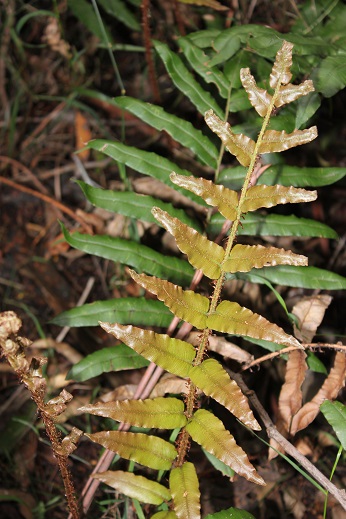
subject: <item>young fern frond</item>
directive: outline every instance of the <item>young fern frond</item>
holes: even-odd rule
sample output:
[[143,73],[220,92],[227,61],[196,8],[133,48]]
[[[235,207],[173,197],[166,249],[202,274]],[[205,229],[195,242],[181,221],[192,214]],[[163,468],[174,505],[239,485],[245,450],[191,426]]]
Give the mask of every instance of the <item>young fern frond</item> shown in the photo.
[[137,491],[134,483],[139,476],[129,475],[126,481],[110,471],[97,477],[122,492],[145,502],[158,504],[173,498],[172,511],[156,514],[152,517],[176,517],[180,519],[200,519],[200,503],[197,474],[193,463],[186,461],[191,438],[240,475],[257,484],[264,485],[264,481],[221,421],[209,410],[197,408],[197,389],[218,402],[249,427],[258,431],[260,427],[239,387],[222,366],[214,359],[205,359],[209,336],[213,331],[268,340],[281,345],[302,348],[298,341],[278,326],[237,303],[220,299],[227,272],[245,272],[265,266],[284,265],[307,266],[307,258],[279,248],[235,244],[241,220],[245,214],[260,208],[315,200],[317,192],[282,186],[251,186],[254,169],[261,153],[279,152],[310,141],[318,135],[315,127],[290,133],[267,129],[273,111],[313,91],[312,81],[306,81],[300,85],[291,85],[292,44],[285,42],[276,57],[269,82],[272,93],[259,89],[249,69],[241,69],[241,80],[251,103],[263,120],[262,127],[256,142],[245,135],[233,133],[229,124],[222,121],[210,110],[205,115],[206,122],[243,166],[248,167],[240,196],[234,191],[201,178],[172,173],[169,179],[180,188],[190,191],[217,209],[227,219],[232,221],[225,249],[157,206],[151,211],[157,221],[173,235],[179,248],[194,268],[202,270],[203,274],[214,282],[214,289],[210,298],[183,288],[166,280],[130,271],[132,278],[164,303],[176,317],[189,323],[200,331],[200,341],[196,350],[187,342],[128,325],[100,323],[103,328],[140,354],[169,372],[188,379],[188,392],[184,404],[175,398],[159,398],[148,401],[128,401],[86,406],[82,410],[142,427],[181,429],[176,446],[154,435],[119,431],[108,431],[87,435],[93,440],[129,459],[158,470],[170,470],[169,483],[170,490],[165,493],[157,483],[146,480]]

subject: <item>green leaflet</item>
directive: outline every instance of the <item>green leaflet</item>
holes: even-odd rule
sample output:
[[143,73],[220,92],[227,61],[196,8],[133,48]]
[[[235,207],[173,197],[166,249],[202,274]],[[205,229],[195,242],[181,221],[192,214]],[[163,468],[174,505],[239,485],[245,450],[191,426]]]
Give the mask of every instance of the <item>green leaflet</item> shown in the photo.
[[224,257],[224,249],[220,246],[206,238],[195,230],[179,221],[177,218],[173,218],[167,213],[158,208],[154,207],[152,212],[156,219],[173,235],[180,250],[187,255],[189,262],[197,269],[201,269],[205,275],[211,279],[217,279],[220,275],[221,271],[220,266]]
[[207,110],[211,109],[221,117],[223,117],[223,111],[217,104],[212,96],[205,90],[201,86],[194,78],[190,71],[186,67],[178,55],[171,51],[167,45],[157,41],[153,41],[155,49],[164,63],[167,70],[172,80],[179,90],[187,96],[202,116]]
[[198,46],[193,44],[190,38],[187,36],[178,39],[178,43],[190,65],[203,79],[207,83],[213,83],[217,88],[221,97],[227,100],[230,86],[228,79],[224,75],[217,67],[210,67],[208,61],[208,57]]
[[212,514],[207,515],[204,519],[255,519],[253,515],[246,511],[237,508],[231,507],[231,508]]
[[186,36],[193,44],[200,48],[206,48],[211,46],[211,44],[220,33],[220,29],[207,29],[205,30],[195,31],[191,33]]
[[221,185],[216,185],[212,182],[204,179],[203,178],[189,177],[178,175],[175,172],[170,175],[171,181],[175,184],[188,190],[194,193],[205,200],[206,203],[217,208],[224,217],[230,220],[234,220],[237,214],[236,209],[238,202],[238,196],[236,192],[228,189]]
[[94,205],[100,207],[109,211],[152,223],[157,223],[151,212],[152,206],[158,206],[163,210],[168,211],[171,215],[180,219],[181,221],[197,230],[201,230],[201,226],[196,220],[191,218],[184,210],[175,208],[172,204],[163,202],[159,199],[149,196],[127,191],[121,192],[93,187],[81,181],[76,181],[81,188],[88,201]]
[[157,437],[141,433],[137,433],[118,431],[104,431],[92,434],[85,434],[89,439],[118,454],[125,459],[129,459],[153,469],[162,470],[169,470],[173,461],[176,457],[177,453],[173,445],[168,442]]
[[245,307],[241,307],[238,303],[224,300],[217,307],[214,313],[209,316],[207,322],[208,328],[221,332],[226,333],[251,337],[271,341],[288,346],[293,346],[300,347],[299,342],[292,336],[287,334],[278,326],[268,321],[260,315],[253,312]]
[[131,322],[135,325],[142,325],[164,327],[168,327],[172,319],[172,315],[166,307],[161,301],[153,300],[148,300],[143,297],[130,297],[126,298],[118,298],[90,303],[63,312],[50,321],[59,326],[81,327],[82,326],[98,326],[100,320],[105,320],[111,322],[118,322],[123,324]]
[[231,379],[225,369],[214,359],[207,359],[197,366],[193,367],[190,371],[189,376],[193,383],[207,395],[213,398],[226,408],[240,420],[253,430],[261,430],[260,426],[254,417],[246,398],[235,381]]
[[233,437],[224,427],[221,421],[210,412],[203,409],[199,409],[194,414],[189,423],[187,424],[186,429],[191,436],[193,440],[199,444],[209,452],[228,465],[237,473],[249,480],[258,484],[264,485],[265,483],[248,460],[246,453],[237,445]]
[[174,510],[178,519],[200,519],[200,497],[199,484],[195,468],[193,464],[189,462],[185,462],[183,465],[172,469],[169,479],[169,484],[174,504]]
[[321,105],[321,98],[316,92],[312,92],[303,98],[298,100],[296,113],[295,122],[294,126],[298,129],[304,127],[307,123],[314,115],[317,112]]
[[344,450],[346,451],[346,407],[342,403],[337,401],[333,402],[326,400],[321,405],[320,409],[326,419],[332,427]]
[[86,0],[68,0],[68,6],[74,15],[102,42],[107,44],[107,40],[112,44],[113,40],[109,27],[105,26],[104,27],[106,35],[106,40],[105,35],[100,25],[95,12],[92,5]]
[[257,283],[262,283],[261,278],[269,281],[275,284],[281,284],[286,286],[313,289],[338,290],[346,290],[346,278],[333,272],[315,267],[296,267],[288,265],[281,265],[273,267],[264,267],[254,272],[232,274],[229,278],[234,277]]
[[113,372],[131,369],[136,369],[144,367],[149,364],[147,360],[139,355],[130,348],[124,344],[101,349],[90,354],[76,364],[72,366],[65,379],[81,382],[108,372]]
[[[294,236],[321,237],[338,239],[337,233],[330,227],[322,223],[310,219],[302,218],[292,215],[287,215],[252,213],[251,212],[246,214],[242,220],[242,225],[238,231],[238,235],[249,236]],[[212,236],[218,235],[225,220],[221,215],[215,213],[212,217],[208,227],[208,233]]]
[[136,31],[140,31],[141,27],[139,22],[132,12],[127,6],[126,3],[121,0],[99,0],[102,6],[106,12],[126,25],[130,29]]
[[169,282],[155,277],[150,277],[143,274],[139,275],[133,271],[129,271],[132,278],[150,292],[156,294],[158,299],[162,300],[167,307],[178,317],[183,320],[188,322],[197,328],[202,329],[206,328],[206,314],[209,308],[209,299],[191,290],[184,290],[180,287]]
[[241,209],[243,213],[265,207],[267,208],[275,206],[279,204],[294,203],[304,203],[312,201],[317,198],[317,191],[308,191],[304,189],[291,187],[286,187],[278,185],[270,186],[261,185],[259,186],[254,186],[249,188],[246,194],[244,202]]
[[193,277],[194,271],[192,267],[186,261],[173,257],[170,258],[163,254],[157,252],[151,248],[135,242],[121,238],[114,238],[107,235],[91,235],[76,233],[70,234],[62,224],[61,225],[65,239],[73,247],[88,253],[120,263],[130,265],[140,271],[144,271],[158,276],[167,277],[173,281],[184,285],[188,285]]
[[169,510],[165,511],[161,511],[152,515],[150,519],[178,519],[176,514],[174,511],[170,511]]
[[202,448],[202,450],[204,454],[208,460],[213,466],[214,468],[220,472],[225,476],[229,478],[233,478],[235,473],[230,467],[223,462],[221,461],[215,456],[209,452]]
[[186,425],[186,418],[184,414],[184,403],[176,398],[170,398],[158,397],[154,399],[101,402],[80,407],[79,411],[90,413],[96,415],[110,418],[117,421],[127,423],[135,426],[148,428],[171,429],[180,428]]
[[288,250],[275,248],[276,247],[266,247],[259,245],[254,246],[237,244],[232,249],[228,259],[223,263],[222,267],[224,271],[233,273],[238,272],[245,272],[250,271],[253,267],[258,269],[264,266],[286,265],[284,264],[307,266],[308,260],[305,256],[295,254]]
[[[286,164],[271,165],[258,179],[257,185],[272,185],[279,184],[284,186],[305,187],[318,187],[332,184],[343,178],[346,174],[346,168],[342,167],[327,167],[323,168],[305,167],[305,168],[286,165]],[[221,171],[217,182],[231,189],[237,190],[241,189],[245,176],[246,168],[239,166],[230,168],[226,168]]]
[[201,131],[196,129],[191,123],[167,112],[158,106],[125,96],[115,98],[116,103],[121,107],[129,111],[150,125],[158,130],[163,130],[172,136],[178,142],[183,146],[193,151],[196,156],[196,158],[212,168],[215,168],[218,155],[218,150],[210,140]]
[[[89,141],[87,148],[97,150],[112,158],[116,161],[122,163],[135,170],[141,173],[157,179],[170,187],[173,187],[169,177],[171,172],[175,171],[181,175],[188,176],[190,173],[163,157],[154,153],[141,150],[134,147],[128,146],[119,142],[99,139]],[[194,201],[201,204],[201,200],[183,190],[179,190],[186,196],[188,196]]]
[[171,497],[169,490],[161,484],[150,480],[142,476],[136,475],[130,472],[118,471],[104,471],[106,472],[94,474],[93,477],[99,480],[115,489],[120,493],[132,498],[137,499],[142,502],[155,505],[159,505],[165,501],[169,501]]
[[324,60],[320,61],[319,65],[313,72],[312,77],[317,91],[322,93],[325,97],[329,98],[336,94],[340,90],[345,88],[346,82],[345,59],[345,50],[340,55],[330,56],[326,57]]
[[178,339],[170,338],[168,335],[155,333],[149,330],[145,330],[131,326],[122,326],[118,324],[112,324],[99,322],[103,329],[110,333],[146,358],[170,372],[181,377],[187,377],[191,368],[196,353],[194,347],[190,344]]
[[216,0],[178,0],[182,3],[190,4],[200,6],[210,7],[210,8],[221,11],[226,10],[228,8]]

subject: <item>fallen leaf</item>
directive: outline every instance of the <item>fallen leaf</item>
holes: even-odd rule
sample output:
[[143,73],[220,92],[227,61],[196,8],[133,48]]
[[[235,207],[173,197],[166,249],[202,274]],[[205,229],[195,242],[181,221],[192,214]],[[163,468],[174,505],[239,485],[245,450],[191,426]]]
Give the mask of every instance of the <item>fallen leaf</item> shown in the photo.
[[150,395],[150,398],[154,398],[159,396],[163,396],[168,393],[177,394],[183,393],[187,395],[188,389],[188,385],[186,380],[178,377],[169,373],[167,373],[162,376],[160,380],[156,385]]
[[294,435],[299,431],[307,427],[315,418],[319,412],[320,406],[325,399],[334,400],[337,396],[341,388],[345,386],[346,366],[346,356],[344,352],[337,352],[335,356],[334,365],[325,381],[320,389],[312,400],[304,405],[293,418],[291,428],[291,434]]
[[301,387],[305,377],[306,372],[308,368],[306,362],[305,363],[306,356],[305,352],[301,350],[295,350],[290,352],[286,367],[285,381],[281,389],[279,400],[279,411],[285,427],[288,432],[290,429],[290,425],[294,415],[298,412],[302,405],[302,392]]
[[293,307],[292,312],[298,319],[299,323],[299,327],[294,326],[294,334],[297,339],[304,343],[310,343],[315,335],[318,327],[322,321],[326,310],[332,301],[332,297],[326,294],[314,296],[304,298]]

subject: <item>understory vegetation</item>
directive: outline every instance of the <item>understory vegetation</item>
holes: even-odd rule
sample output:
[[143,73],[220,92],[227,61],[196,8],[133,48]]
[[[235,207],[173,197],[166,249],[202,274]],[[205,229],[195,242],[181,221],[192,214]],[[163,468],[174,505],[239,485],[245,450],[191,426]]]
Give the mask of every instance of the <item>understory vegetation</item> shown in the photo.
[[344,119],[346,38],[346,7],[342,1],[246,2],[203,0],[152,1],[146,0],[72,0],[51,6],[7,0],[1,29],[0,92],[2,103],[2,150],[0,155],[3,216],[0,332],[3,422],[0,428],[1,516],[32,518],[71,517],[180,519],[341,518],[346,512],[345,478],[346,410],[344,403],[346,356],[344,313],[346,280]]

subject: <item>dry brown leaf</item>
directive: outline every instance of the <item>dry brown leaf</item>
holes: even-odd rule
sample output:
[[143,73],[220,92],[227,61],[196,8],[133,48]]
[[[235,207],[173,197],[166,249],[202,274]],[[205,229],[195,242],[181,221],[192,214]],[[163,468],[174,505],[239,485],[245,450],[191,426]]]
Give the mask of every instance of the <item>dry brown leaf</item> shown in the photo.
[[120,400],[133,399],[137,388],[137,384],[126,384],[118,387],[114,390],[107,393],[101,396],[100,399],[103,402],[107,402],[115,400]]
[[337,396],[341,388],[345,386],[346,366],[346,356],[344,352],[337,352],[335,356],[334,365],[322,386],[313,399],[302,407],[293,418],[291,428],[291,434],[294,435],[299,431],[307,427],[315,418],[319,412],[320,406],[325,399],[334,400]]
[[45,338],[43,339],[39,339],[33,342],[30,347],[33,349],[37,348],[38,349],[47,349],[52,348],[57,352],[62,355],[73,364],[75,364],[80,361],[83,357],[75,348],[71,347],[68,343],[64,342],[58,342],[51,338]]
[[149,195],[162,200],[166,202],[170,202],[178,206],[188,207],[200,214],[206,214],[206,208],[192,201],[186,196],[179,192],[175,189],[152,177],[144,177],[136,179],[132,182],[135,192],[142,194]]
[[284,490],[283,495],[284,502],[286,506],[290,511],[294,518],[295,519],[303,519],[307,510],[306,506],[304,503],[303,494],[303,490],[301,486],[296,486],[290,485],[292,486],[286,486]]
[[165,373],[162,377],[153,390],[150,395],[150,398],[154,398],[159,396],[163,396],[168,393],[177,394],[183,393],[187,395],[188,389],[188,385],[186,380],[178,377],[169,373]]
[[318,327],[322,321],[326,310],[332,301],[332,297],[328,295],[318,295],[304,298],[293,307],[292,312],[298,319],[299,323],[299,329],[294,325],[294,334],[297,339],[305,343],[310,343],[315,335]]
[[[223,356],[223,357],[230,358],[240,363],[251,363],[253,360],[253,356],[249,353],[243,349],[231,342],[230,342],[223,337],[214,335],[210,335],[208,339],[208,349],[213,351]],[[193,332],[189,334],[187,341],[196,346],[200,343],[200,332]]]
[[[85,147],[87,143],[91,140],[92,136],[87,119],[80,111],[76,111],[75,116],[75,141],[76,149],[78,150]],[[79,153],[78,156],[80,160],[84,161],[88,160],[90,153],[90,149],[85,149]]]
[[56,423],[62,424],[66,422],[71,418],[83,414],[79,410],[79,408],[86,405],[90,403],[90,396],[84,395],[75,395],[73,399],[68,403],[65,411],[58,416],[55,420]]
[[291,422],[294,416],[299,410],[302,404],[302,393],[301,386],[304,380],[307,369],[307,365],[305,361],[306,355],[304,351],[300,350],[290,352],[286,367],[285,381],[281,389],[279,400],[279,411],[283,421],[283,423],[287,431],[289,431]]

